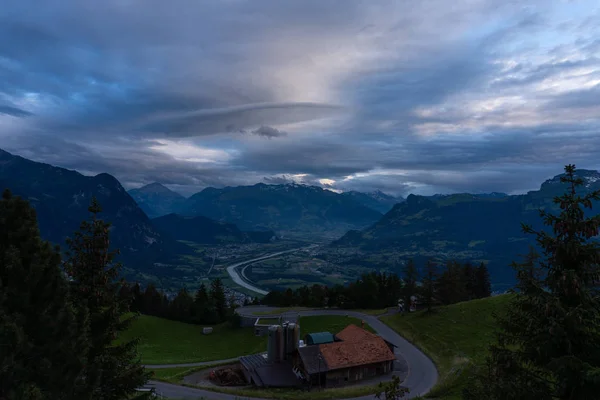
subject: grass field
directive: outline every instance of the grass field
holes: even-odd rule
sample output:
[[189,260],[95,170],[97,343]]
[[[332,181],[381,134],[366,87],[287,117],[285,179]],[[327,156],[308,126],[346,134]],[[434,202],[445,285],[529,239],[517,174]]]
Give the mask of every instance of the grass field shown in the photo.
[[166,364],[210,361],[231,358],[238,356],[262,352],[266,347],[266,339],[254,336],[251,328],[232,329],[227,324],[215,325],[212,333],[206,336],[202,332],[203,326],[183,323],[155,317],[142,315],[123,336],[124,339],[139,337],[140,341],[138,348],[143,364]]
[[[142,363],[151,365],[202,362],[221,360],[266,351],[267,345],[267,338],[254,336],[253,328],[243,328],[233,329],[227,324],[213,326],[214,332],[208,335],[201,334],[203,326],[183,323],[155,317],[142,315],[136,320],[132,326],[123,336],[121,340],[127,340],[137,337],[141,338],[138,349],[142,359]],[[361,321],[355,318],[342,316],[318,316],[314,317],[301,317],[299,321],[302,338],[306,333],[326,331],[337,333],[351,323],[360,326]],[[367,324],[366,329],[371,329]]]
[[461,390],[468,382],[473,366],[483,362],[487,354],[487,349],[494,339],[495,323],[493,316],[495,312],[501,313],[506,308],[511,297],[509,294],[490,298],[460,303],[444,307],[437,308],[434,313],[428,314],[422,311],[413,314],[386,316],[380,319],[387,324],[426,353],[435,362],[440,374],[440,380],[434,389],[430,392],[429,397],[438,399],[455,400],[461,399]]

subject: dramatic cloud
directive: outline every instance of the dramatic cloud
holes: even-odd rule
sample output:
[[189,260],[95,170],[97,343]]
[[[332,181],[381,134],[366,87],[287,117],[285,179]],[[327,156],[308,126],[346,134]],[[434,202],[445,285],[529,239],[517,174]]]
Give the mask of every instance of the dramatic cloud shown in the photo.
[[130,188],[157,180],[187,195],[208,186],[292,182],[320,185],[333,190],[380,190],[394,194],[476,191],[522,192],[536,188],[542,180],[561,172],[563,164],[576,163],[578,167],[600,169],[600,10],[595,1],[488,0],[360,1],[217,0],[200,2],[147,0],[91,2],[48,0],[42,3],[27,0],[0,7],[0,37],[11,39],[0,41],[0,147],[25,157],[89,173],[110,172]]

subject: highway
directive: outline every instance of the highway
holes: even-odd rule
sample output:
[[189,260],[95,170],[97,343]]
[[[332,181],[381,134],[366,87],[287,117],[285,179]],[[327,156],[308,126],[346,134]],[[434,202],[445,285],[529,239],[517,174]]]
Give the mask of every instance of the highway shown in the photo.
[[240,273],[237,269],[242,266],[246,267],[256,262],[267,259],[279,256],[285,254],[305,249],[311,248],[317,245],[311,245],[311,246],[293,249],[269,254],[259,257],[234,264],[227,267],[227,272],[234,282],[239,285],[249,290],[262,295],[266,295],[268,292],[253,285],[244,280]]
[[[294,312],[300,316],[333,315],[347,315],[364,320],[383,338],[397,346],[396,353],[400,354],[406,361],[408,365],[408,372],[402,385],[410,389],[410,394],[403,398],[409,399],[426,394],[435,384],[438,379],[438,372],[433,362],[425,354],[382,322],[377,317],[352,311],[319,309]],[[157,393],[170,398],[187,399],[197,399],[201,398],[219,400],[251,399],[246,397],[214,392],[155,381],[151,381],[150,385],[155,387]],[[249,306],[240,308],[236,311],[241,315],[251,315],[255,312],[273,309],[265,306]],[[373,394],[352,399],[356,400],[371,400],[376,398]],[[235,266],[237,267],[246,263],[259,260],[250,260]],[[147,366],[154,368],[159,367],[166,368],[165,364],[160,366]],[[220,361],[212,361],[209,363],[217,363]],[[185,366],[184,363],[177,366]]]

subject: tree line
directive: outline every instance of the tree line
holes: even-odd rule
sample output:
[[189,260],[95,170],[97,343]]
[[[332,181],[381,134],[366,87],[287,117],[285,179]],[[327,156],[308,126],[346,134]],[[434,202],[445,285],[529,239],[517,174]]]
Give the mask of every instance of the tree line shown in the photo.
[[156,288],[153,284],[149,284],[143,292],[138,282],[134,285],[126,284],[120,288],[119,295],[122,299],[130,303],[130,311],[169,319],[187,323],[209,325],[231,321],[236,325],[237,318],[234,311],[236,306],[234,297],[227,299],[221,278],[212,280],[208,289],[203,283],[193,296],[186,288],[182,288],[174,298],[170,300],[163,291]]
[[449,260],[442,269],[431,260],[420,271],[412,260],[408,260],[402,270],[402,277],[392,273],[374,271],[362,274],[357,280],[345,286],[340,284],[329,287],[324,285],[315,284],[310,286],[306,285],[296,289],[277,290],[269,292],[261,301],[262,304],[280,307],[300,306],[311,307],[335,307],[349,309],[375,309],[396,306],[401,301],[407,307],[416,296],[418,304],[431,310],[434,305],[454,303],[491,296],[491,285],[487,266],[482,263],[478,266],[474,266],[470,263],[461,263]]
[[14,196],[6,189],[0,201],[0,400],[7,400],[112,400],[146,398],[150,395],[145,393],[137,395],[136,389],[145,384],[151,376],[140,363],[136,348],[137,341],[116,341],[132,322],[135,317],[128,314],[128,305],[118,294],[122,282],[117,279],[121,266],[112,260],[116,253],[109,251],[109,225],[97,217],[101,209],[94,198],[89,209],[90,219],[82,223],[79,230],[67,243],[68,250],[65,257],[61,257],[60,249],[41,239],[35,212],[27,201]]

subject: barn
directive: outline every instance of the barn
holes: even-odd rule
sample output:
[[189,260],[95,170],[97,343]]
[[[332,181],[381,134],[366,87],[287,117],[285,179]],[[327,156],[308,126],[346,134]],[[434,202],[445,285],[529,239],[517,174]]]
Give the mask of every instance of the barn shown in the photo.
[[294,368],[301,372],[306,381],[312,386],[329,387],[335,387],[393,372],[393,363],[396,359],[393,349],[393,345],[382,338],[355,325],[349,325],[336,335],[329,337],[326,332],[308,335],[306,340],[307,346],[298,348],[293,359]]

